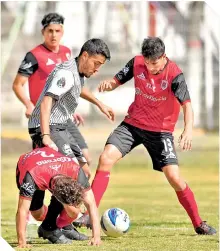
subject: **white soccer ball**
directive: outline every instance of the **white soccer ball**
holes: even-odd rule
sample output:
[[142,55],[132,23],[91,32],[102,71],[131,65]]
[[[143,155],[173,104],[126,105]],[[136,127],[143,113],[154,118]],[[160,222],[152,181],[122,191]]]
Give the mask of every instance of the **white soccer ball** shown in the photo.
[[117,237],[121,236],[126,233],[129,229],[130,225],[130,221],[129,216],[125,211],[119,208],[111,208],[107,210],[106,210],[102,216],[101,219],[101,227],[104,233],[108,236],[113,237]]

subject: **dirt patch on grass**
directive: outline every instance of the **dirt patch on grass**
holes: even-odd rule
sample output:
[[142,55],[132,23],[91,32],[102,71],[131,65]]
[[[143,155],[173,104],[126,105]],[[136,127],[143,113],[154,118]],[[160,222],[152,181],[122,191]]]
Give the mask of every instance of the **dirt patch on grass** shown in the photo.
[[7,154],[18,154],[16,153],[22,154],[31,150],[32,149],[31,142],[15,138],[6,138],[2,137],[1,140],[1,153],[2,155]]

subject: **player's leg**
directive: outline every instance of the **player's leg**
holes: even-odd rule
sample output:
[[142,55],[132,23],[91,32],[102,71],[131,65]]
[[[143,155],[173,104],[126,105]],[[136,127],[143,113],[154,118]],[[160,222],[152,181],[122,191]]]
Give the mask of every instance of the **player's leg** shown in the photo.
[[78,145],[76,141],[69,132],[68,130],[52,130],[51,133],[51,138],[56,145],[57,145],[59,152],[60,152],[65,155],[75,159],[83,169],[88,178],[89,177],[91,176],[91,172],[86,160],[86,159],[84,156],[82,151]]
[[93,191],[96,202],[97,208],[99,205],[102,197],[108,185],[110,174],[110,172],[115,163],[127,154],[135,147],[141,143],[141,139],[136,135],[134,127],[123,122],[112,132],[107,140],[104,150],[100,156],[98,165],[96,173],[93,181],[91,186]]
[[45,191],[40,190],[36,190],[33,196],[32,201],[30,208],[31,215],[33,216],[35,220],[39,221],[43,221],[45,218],[48,211],[48,207],[45,205],[43,203],[45,195]]
[[57,224],[58,228],[62,229],[62,231],[66,237],[72,240],[88,240],[89,238],[89,237],[77,231],[72,224],[73,221],[77,218],[80,213],[80,208],[72,207],[74,206],[65,205],[64,208],[60,214],[56,221],[56,226]]
[[199,215],[197,204],[193,193],[183,178],[181,177],[179,169],[177,155],[175,149],[173,138],[172,134],[168,133],[157,133],[147,132],[146,136],[148,140],[144,144],[148,150],[149,153],[152,159],[154,169],[159,171],[163,171],[168,181],[175,191],[177,195],[178,199],[180,203],[186,211],[189,216],[196,231],[198,233],[202,232],[200,228],[202,227],[207,229],[206,233],[204,232],[203,234],[212,234],[216,231],[204,223]]
[[[135,147],[141,143],[141,138],[138,137],[135,132],[135,128],[123,122],[112,132],[107,140],[104,150],[100,156],[98,165],[95,176],[92,183],[91,187],[94,195],[97,207],[98,207],[103,196],[107,188],[109,182],[110,174],[112,168],[117,161],[118,161],[128,153]],[[90,228],[90,223],[88,214],[84,214],[83,216],[73,223],[75,226],[79,227],[84,225]]]
[[73,121],[69,119],[68,121],[68,125],[67,129],[68,131],[75,140],[79,147],[82,151],[84,156],[86,159],[88,165],[90,166],[91,162],[91,158],[87,143],[86,142],[83,136],[79,130],[77,126]]

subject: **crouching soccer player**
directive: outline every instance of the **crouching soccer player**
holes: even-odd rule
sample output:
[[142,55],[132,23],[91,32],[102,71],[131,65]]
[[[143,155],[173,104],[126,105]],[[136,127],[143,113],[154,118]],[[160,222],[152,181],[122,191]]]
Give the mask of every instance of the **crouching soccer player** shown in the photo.
[[39,193],[34,193],[38,190],[44,191],[47,189],[51,192],[60,203],[62,210],[56,221],[56,228],[50,231],[45,231],[42,225],[38,228],[38,236],[57,244],[62,243],[68,244],[72,242],[71,240],[85,240],[89,239],[86,235],[79,233],[72,225],[73,220],[76,219],[80,211],[80,204],[83,202],[89,212],[92,224],[92,238],[90,241],[90,245],[98,246],[100,243],[100,228],[98,212],[92,191],[86,175],[80,166],[71,158],[67,157],[48,147],[45,147],[40,149],[38,148],[21,156],[18,162],[16,172],[16,177],[17,185],[20,191],[18,206],[16,217],[16,226],[18,243],[18,247],[22,248],[31,247],[27,244],[25,235],[26,225],[26,218],[30,209],[34,218],[39,221],[43,221],[47,213],[47,207],[43,204],[44,196],[39,196]]

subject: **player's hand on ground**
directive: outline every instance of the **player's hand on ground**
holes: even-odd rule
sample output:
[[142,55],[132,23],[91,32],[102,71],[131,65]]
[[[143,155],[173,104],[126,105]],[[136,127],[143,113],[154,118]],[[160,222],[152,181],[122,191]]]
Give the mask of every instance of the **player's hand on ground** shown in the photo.
[[94,246],[100,246],[101,242],[101,241],[100,237],[92,237],[89,243],[89,245]]
[[31,101],[30,103],[26,108],[25,115],[27,118],[31,118],[30,117],[35,107]]
[[28,249],[32,248],[32,245],[25,243],[23,244],[19,244],[17,247],[17,248]]
[[80,115],[82,114],[76,113],[75,114],[74,112],[73,117],[75,121],[77,126],[79,126],[81,124],[83,127],[84,125],[84,118]]
[[58,147],[56,145],[51,139],[49,135],[44,135],[42,139],[42,141],[44,145],[49,147],[57,151],[58,151]]
[[102,105],[99,107],[102,112],[103,113],[107,116],[109,120],[114,121],[115,115],[112,109],[112,108],[109,107],[105,105]]
[[184,130],[180,137],[179,136],[178,144],[179,142],[179,146],[182,150],[186,151],[191,150],[192,146],[192,130]]
[[101,81],[98,87],[99,92],[110,91],[112,90],[112,84],[111,80],[103,80],[105,81]]

